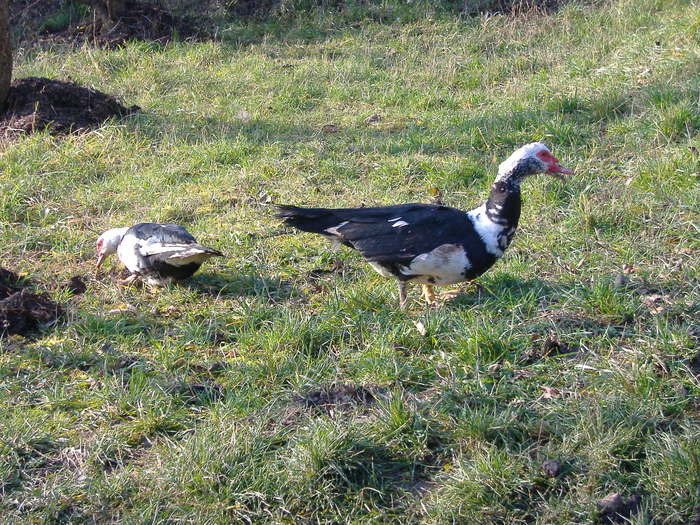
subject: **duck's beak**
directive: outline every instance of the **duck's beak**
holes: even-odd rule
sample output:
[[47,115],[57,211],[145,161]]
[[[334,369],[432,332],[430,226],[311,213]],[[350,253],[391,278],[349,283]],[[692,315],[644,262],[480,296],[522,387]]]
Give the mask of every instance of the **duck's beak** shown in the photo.
[[560,166],[556,158],[552,163],[546,173],[560,180],[565,180],[564,175],[570,175],[574,173],[567,169]]
[[97,260],[96,263],[96,271],[97,271],[105,259],[106,258],[106,254],[98,254]]

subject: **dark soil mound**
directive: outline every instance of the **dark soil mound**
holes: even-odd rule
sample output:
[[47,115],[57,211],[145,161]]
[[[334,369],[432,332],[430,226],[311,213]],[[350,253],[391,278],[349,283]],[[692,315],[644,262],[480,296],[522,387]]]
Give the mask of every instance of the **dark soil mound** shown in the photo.
[[30,77],[17,80],[11,86],[5,111],[0,114],[0,139],[12,139],[22,134],[47,129],[52,135],[60,135],[97,128],[106,120],[112,117],[122,117],[139,110],[138,106],[124,107],[112,96],[71,83],[43,78]]
[[10,334],[17,334],[24,335],[35,329],[41,324],[46,324],[56,319],[61,313],[61,308],[44,294],[36,294],[23,287],[25,283],[13,272],[0,268],[0,337]]

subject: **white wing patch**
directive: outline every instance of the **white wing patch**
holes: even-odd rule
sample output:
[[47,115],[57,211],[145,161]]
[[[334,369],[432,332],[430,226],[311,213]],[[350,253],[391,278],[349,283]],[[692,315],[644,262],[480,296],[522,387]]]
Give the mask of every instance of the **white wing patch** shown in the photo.
[[409,223],[403,220],[401,220],[402,218],[403,217],[399,216],[394,218],[388,219],[388,221],[386,222],[393,223],[392,226],[393,228],[405,226],[409,225]]
[[142,256],[160,255],[163,260],[169,264],[175,266],[183,266],[192,263],[202,263],[213,255],[206,249],[197,245],[181,243],[156,243],[143,244],[140,248],[140,252]]
[[429,252],[417,256],[410,265],[401,267],[401,273],[408,276],[413,275],[419,276],[412,281],[427,284],[449,284],[465,281],[465,272],[472,266],[463,247],[456,244],[443,244]]
[[325,229],[324,231],[329,233],[331,235],[338,236],[342,236],[342,235],[338,230],[347,224],[348,224],[349,221],[344,221],[336,226],[329,228]]

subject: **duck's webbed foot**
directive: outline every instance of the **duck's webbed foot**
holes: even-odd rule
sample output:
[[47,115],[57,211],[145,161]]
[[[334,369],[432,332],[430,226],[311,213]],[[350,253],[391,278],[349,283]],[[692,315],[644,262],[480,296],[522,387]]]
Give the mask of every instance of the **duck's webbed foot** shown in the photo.
[[459,296],[462,292],[458,289],[453,289],[455,290],[447,290],[439,292],[439,296],[443,301],[447,301],[452,300]]
[[478,295],[482,293],[485,289],[481,284],[475,281],[470,281],[466,283],[467,290],[460,289],[446,290],[439,293],[440,299],[446,302],[452,300],[453,300],[463,293],[475,293]]
[[434,290],[434,286],[432,285],[423,284],[422,286],[423,290],[423,294],[426,301],[429,306],[433,307],[437,306],[437,302],[436,297]]
[[136,274],[132,274],[126,278],[122,279],[117,279],[117,281],[116,281],[119,285],[126,286],[133,284],[137,280],[139,276]]

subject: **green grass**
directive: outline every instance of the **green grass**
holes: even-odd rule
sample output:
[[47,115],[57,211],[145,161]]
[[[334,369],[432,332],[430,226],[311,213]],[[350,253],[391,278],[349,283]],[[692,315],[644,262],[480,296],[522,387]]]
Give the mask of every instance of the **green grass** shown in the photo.
[[[34,337],[0,340],[0,515],[5,523],[313,523],[590,523],[596,519],[596,501],[611,492],[641,495],[642,507],[632,523],[688,524],[700,502],[700,384],[690,361],[698,353],[700,159],[689,147],[700,147],[700,11],[695,1],[618,1],[567,4],[555,13],[458,19],[441,14],[337,20],[321,11],[305,19],[226,25],[215,42],[131,43],[116,49],[38,47],[17,57],[16,77],[39,75],[74,80],[143,107],[142,113],[81,136],[58,139],[39,134],[0,147],[0,265],[24,273],[68,306],[64,320]],[[498,163],[518,145],[541,139],[574,174],[565,184],[544,176],[526,181],[522,226],[505,258],[480,279],[483,292],[465,286],[461,296],[437,310],[424,309],[415,290],[407,313],[398,311],[395,284],[374,274],[355,253],[306,234],[281,234],[268,202],[337,206],[427,201],[437,187],[448,204],[467,210],[484,200]],[[229,257],[208,263],[192,281],[154,293],[146,288],[119,288],[105,272],[93,279],[95,232],[144,220],[178,222]],[[375,398],[317,407],[304,400],[337,384],[367,389]],[[77,274],[85,276],[89,292],[72,298],[58,284]],[[540,467],[547,458],[560,461],[562,473],[549,479]],[[545,341],[552,335],[574,353],[545,352]],[[331,268],[338,258],[343,270],[314,278],[312,270]],[[624,267],[632,270],[625,285],[615,282]],[[373,112],[382,116],[375,125],[364,122]],[[323,133],[326,123],[338,126],[338,133]]]

